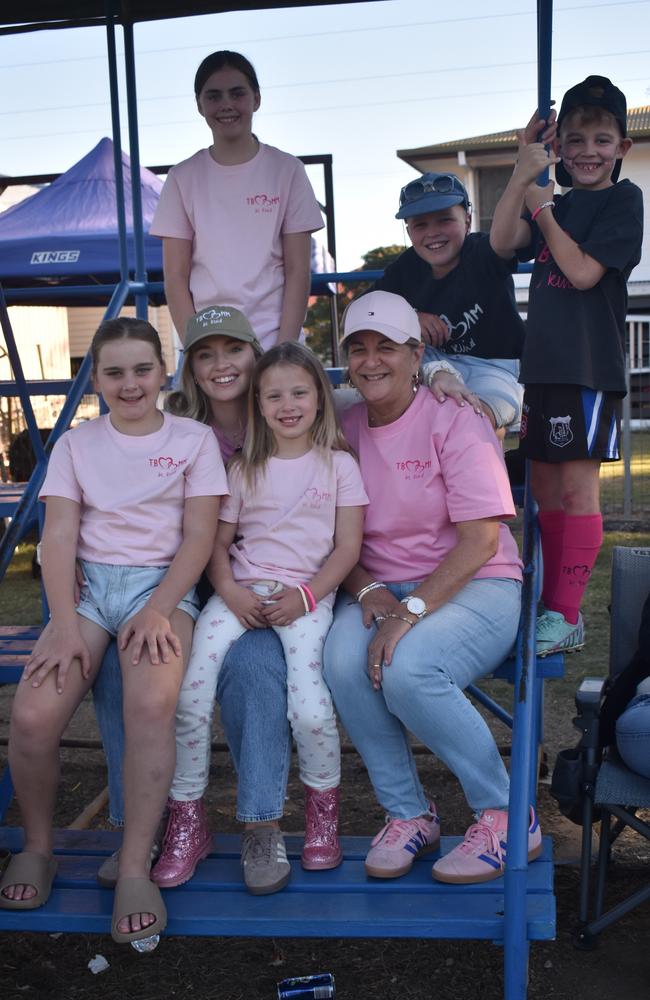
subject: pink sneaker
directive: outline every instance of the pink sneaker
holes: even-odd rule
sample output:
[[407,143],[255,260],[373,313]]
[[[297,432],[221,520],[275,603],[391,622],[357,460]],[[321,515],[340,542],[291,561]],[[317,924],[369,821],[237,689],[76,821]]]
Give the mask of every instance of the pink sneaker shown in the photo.
[[[432,871],[433,878],[444,883],[480,883],[500,877],[504,873],[507,845],[508,812],[504,810],[484,810],[478,822],[469,827],[462,842],[434,864]],[[528,861],[538,858],[542,850],[541,830],[534,810],[531,806],[530,814],[531,818],[528,837]]]
[[435,804],[431,801],[428,814],[410,820],[390,819],[373,840],[365,861],[365,870],[368,875],[378,878],[394,878],[406,874],[411,868],[414,860],[421,855],[438,849],[440,837],[440,821],[436,811]]
[[197,864],[209,854],[212,840],[207,824],[203,798],[186,801],[168,799],[169,818],[160,856],[151,873],[151,880],[161,887],[175,887],[188,881],[194,874]]

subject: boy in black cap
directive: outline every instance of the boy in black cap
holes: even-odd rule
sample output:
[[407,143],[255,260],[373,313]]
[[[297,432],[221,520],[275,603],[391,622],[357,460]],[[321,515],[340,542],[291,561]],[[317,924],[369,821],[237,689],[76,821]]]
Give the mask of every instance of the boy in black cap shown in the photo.
[[[520,449],[531,462],[533,492],[538,503],[544,565],[543,609],[537,625],[537,655],[582,648],[585,629],[578,609],[602,542],[599,485],[600,462],[619,459],[621,400],[626,391],[624,346],[628,275],[640,260],[643,226],[642,191],[628,180],[617,182],[622,160],[633,144],[627,136],[626,98],[606,77],[591,76],[564,94],[551,151],[529,137],[547,124],[534,116],[520,140],[519,158],[495,213],[490,237],[501,252],[521,248],[521,259],[536,258],[530,285],[527,330],[520,376],[525,388]],[[554,196],[554,185],[539,187],[535,179],[549,164],[556,164],[556,180],[570,191]]]
[[[518,264],[514,252],[504,259],[492,250],[488,233],[470,233],[471,207],[466,189],[456,175],[428,172],[403,187],[400,193],[400,206],[396,218],[405,220],[412,246],[390,265],[374,288],[402,295],[418,312],[425,350],[424,369],[429,381],[438,370],[455,372],[478,398],[496,430],[519,422],[523,392],[518,382],[518,363],[524,339],[524,324],[516,309],[512,274]],[[436,381],[436,388],[444,389],[444,383]]]

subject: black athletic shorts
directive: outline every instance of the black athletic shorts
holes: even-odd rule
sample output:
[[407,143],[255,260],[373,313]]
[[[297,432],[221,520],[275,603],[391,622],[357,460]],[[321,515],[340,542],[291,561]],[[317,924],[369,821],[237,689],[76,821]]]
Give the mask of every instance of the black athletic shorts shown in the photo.
[[619,459],[620,431],[622,400],[617,394],[593,390],[579,385],[558,384],[550,385],[532,384],[525,387],[520,434],[520,450],[527,459],[552,463],[592,459],[600,461],[615,461]]

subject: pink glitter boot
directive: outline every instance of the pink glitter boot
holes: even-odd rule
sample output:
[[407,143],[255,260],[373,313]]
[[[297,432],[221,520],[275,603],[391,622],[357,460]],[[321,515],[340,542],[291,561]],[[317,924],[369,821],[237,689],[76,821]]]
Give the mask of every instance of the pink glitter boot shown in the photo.
[[211,847],[211,836],[207,826],[204,803],[201,798],[196,800],[184,801],[168,800],[169,818],[160,857],[151,872],[151,880],[163,887],[175,887],[188,881],[194,874],[197,864],[209,854]]
[[307,870],[330,869],[337,867],[342,861],[342,853],[338,837],[339,786],[320,791],[305,785],[305,819],[306,829],[301,861],[302,867]]

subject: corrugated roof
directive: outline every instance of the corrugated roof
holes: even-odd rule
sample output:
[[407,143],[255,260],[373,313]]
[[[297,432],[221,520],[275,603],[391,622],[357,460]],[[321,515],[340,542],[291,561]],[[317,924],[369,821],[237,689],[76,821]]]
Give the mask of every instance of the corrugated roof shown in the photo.
[[[483,150],[499,150],[517,147],[517,134],[515,130],[499,132],[459,139],[417,148],[398,150],[397,155],[403,159],[411,159],[423,156],[456,152],[462,150],[467,152]],[[650,105],[628,109],[628,134],[632,139],[650,138]]]

